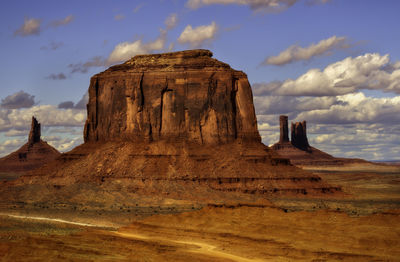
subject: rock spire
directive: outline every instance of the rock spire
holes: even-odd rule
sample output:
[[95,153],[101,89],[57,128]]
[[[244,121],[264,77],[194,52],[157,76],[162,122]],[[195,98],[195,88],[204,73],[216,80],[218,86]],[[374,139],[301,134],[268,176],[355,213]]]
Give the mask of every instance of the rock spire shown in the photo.
[[28,143],[30,145],[34,145],[32,144],[36,143],[40,142],[41,138],[41,126],[40,124],[34,116],[32,116],[31,129],[29,134]]
[[307,151],[311,148],[308,142],[306,130],[306,121],[301,121],[303,122],[299,122],[291,123],[291,141],[292,145],[302,150]]
[[282,115],[281,115],[279,119],[280,121],[280,138],[279,143],[284,143],[289,142],[288,129],[288,116]]

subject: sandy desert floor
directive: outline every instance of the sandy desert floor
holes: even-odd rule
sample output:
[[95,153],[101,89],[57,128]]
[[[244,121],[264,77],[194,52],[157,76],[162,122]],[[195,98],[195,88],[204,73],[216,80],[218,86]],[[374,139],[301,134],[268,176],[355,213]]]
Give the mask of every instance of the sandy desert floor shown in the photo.
[[[98,216],[94,214],[83,216],[59,213],[48,216],[50,212],[23,214],[17,210],[3,210],[0,219],[0,257],[2,261],[400,261],[400,172],[396,169],[390,169],[383,167],[353,168],[328,170],[321,168],[312,169],[330,184],[342,185],[344,196],[338,199],[282,198],[270,199],[276,207],[238,206],[208,206],[199,210],[188,208],[179,212],[164,211],[152,216],[139,216],[128,223],[113,223],[118,220],[109,215]],[[125,216],[122,212],[114,216]]]

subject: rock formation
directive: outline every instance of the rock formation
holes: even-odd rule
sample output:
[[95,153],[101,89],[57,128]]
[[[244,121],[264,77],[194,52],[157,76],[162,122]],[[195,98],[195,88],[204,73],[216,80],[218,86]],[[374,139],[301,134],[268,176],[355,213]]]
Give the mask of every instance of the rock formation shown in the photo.
[[288,121],[288,117],[284,115],[279,116],[280,126],[280,138],[279,142],[275,143],[272,147],[280,156],[289,159],[292,164],[300,166],[309,165],[342,165],[346,163],[355,162],[359,162],[363,160],[353,159],[336,158],[314,147],[310,146],[308,141],[306,127],[306,121],[291,123],[291,141],[289,141],[287,133],[288,133],[287,126]]
[[291,123],[291,141],[292,145],[304,151],[308,151],[310,150],[310,146],[308,142],[306,128],[306,121],[302,121],[302,122]]
[[31,130],[30,130],[28,142],[29,145],[34,145],[32,144],[40,142],[41,138],[41,128],[40,124],[33,115],[32,117]]
[[[325,184],[319,177],[296,168],[262,143],[258,132],[251,88],[244,72],[234,70],[228,65],[212,58],[212,52],[205,50],[192,50],[172,53],[135,56],[123,64],[114,66],[92,77],[89,88],[88,115],[84,131],[84,144],[67,153],[62,154],[52,165],[37,170],[24,179],[25,183],[38,184],[43,182],[66,186],[82,183],[94,183],[106,188],[118,188],[122,187],[131,192],[144,192],[154,194],[164,193],[177,198],[188,196],[215,201],[215,192],[223,192],[225,196],[232,193],[256,195],[273,194],[298,194],[305,195],[336,192],[338,189]],[[193,196],[199,190],[210,193]]]
[[31,128],[28,139],[28,142],[16,151],[0,159],[0,172],[18,173],[23,172],[29,171],[42,166],[47,163],[50,162],[60,156],[60,153],[54,148],[41,139],[41,126],[34,116],[32,117]]
[[91,80],[89,90],[88,116],[85,126],[84,142],[119,140],[149,141],[170,140],[184,140],[201,144],[215,144],[228,143],[237,139],[244,140],[260,141],[250,85],[246,76],[243,72],[234,70],[228,65],[212,58],[212,53],[207,50],[192,50],[165,54],[147,55],[136,56],[123,64],[112,67],[104,72],[96,75]]
[[288,116],[282,115],[281,115],[279,119],[280,121],[280,138],[279,143],[284,143],[289,142],[288,131]]

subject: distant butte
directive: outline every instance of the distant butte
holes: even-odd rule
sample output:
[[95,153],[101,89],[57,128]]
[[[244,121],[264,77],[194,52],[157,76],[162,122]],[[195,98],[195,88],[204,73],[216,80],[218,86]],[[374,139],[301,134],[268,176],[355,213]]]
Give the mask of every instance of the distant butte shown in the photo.
[[[251,87],[245,73],[232,69],[229,65],[212,58],[212,53],[207,50],[190,50],[171,53],[136,56],[121,65],[113,66],[91,78],[89,89],[89,99],[87,107],[87,118],[84,130],[84,144],[63,155],[50,165],[34,172],[23,180],[31,184],[45,182],[61,185],[72,185],[78,183],[94,183],[104,185],[122,185],[138,192],[166,192],[180,196],[191,194],[190,188],[207,188],[214,191],[235,192],[250,194],[319,194],[334,193],[340,189],[325,184],[318,176],[306,172],[289,164],[288,160],[281,157],[262,143],[258,130]],[[196,198],[206,198],[211,196],[200,195]]]
[[318,166],[343,165],[347,163],[364,161],[360,159],[353,159],[337,158],[318,149],[309,145],[308,138],[307,139],[306,121],[291,123],[291,142],[288,138],[288,117],[284,115],[279,116],[280,126],[280,138],[279,142],[275,143],[272,147],[279,155],[290,160],[291,163],[295,165],[301,166],[318,165]]
[[4,172],[17,173],[30,171],[36,168],[40,167],[49,162],[55,159],[61,155],[55,148],[51,146],[41,139],[41,126],[35,117],[32,117],[31,128],[28,139],[28,142],[16,151],[0,159],[0,172]]

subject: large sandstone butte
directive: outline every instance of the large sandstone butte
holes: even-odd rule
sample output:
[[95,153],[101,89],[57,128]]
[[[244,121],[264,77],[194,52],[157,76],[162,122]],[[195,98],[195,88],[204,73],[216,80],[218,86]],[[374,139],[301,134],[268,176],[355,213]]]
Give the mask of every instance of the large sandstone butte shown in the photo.
[[[97,183],[108,188],[106,185],[128,188],[129,192],[149,192],[179,197],[190,195],[195,198],[213,198],[211,192],[236,192],[254,194],[315,194],[336,192],[338,188],[327,185],[318,177],[290,165],[287,160],[280,157],[272,150],[261,143],[253,102],[251,88],[245,73],[234,70],[228,65],[212,58],[212,52],[205,50],[192,50],[172,53],[136,56],[121,65],[116,65],[92,77],[89,89],[88,115],[84,132],[84,144],[63,155],[56,161],[24,178],[31,183],[42,183],[44,175],[47,182],[63,186],[79,183]],[[197,193],[203,187],[209,196]]]
[[4,172],[17,173],[29,171],[36,168],[40,167],[45,164],[55,159],[61,155],[55,148],[51,146],[41,139],[41,126],[34,116],[32,117],[31,128],[29,135],[28,142],[16,151],[0,159],[0,172]]
[[289,141],[288,136],[288,117],[284,115],[279,116],[280,124],[280,138],[279,142],[275,143],[272,147],[278,154],[285,158],[289,159],[292,164],[302,166],[316,165],[320,166],[331,165],[343,165],[347,163],[364,161],[359,159],[354,159],[336,158],[331,155],[324,152],[314,147],[310,146],[308,141],[306,127],[306,121],[291,123],[291,141]]
[[207,50],[194,50],[163,54],[137,56],[121,65],[114,66],[104,72],[92,77],[89,89],[88,117],[85,126],[84,142],[119,140],[148,141],[171,140],[184,140],[204,144],[215,144],[228,143],[239,139],[260,142],[254,108],[251,88],[246,75],[242,72],[234,70],[228,65],[212,58],[212,53]]

